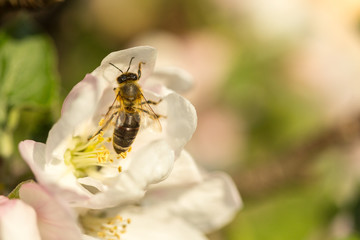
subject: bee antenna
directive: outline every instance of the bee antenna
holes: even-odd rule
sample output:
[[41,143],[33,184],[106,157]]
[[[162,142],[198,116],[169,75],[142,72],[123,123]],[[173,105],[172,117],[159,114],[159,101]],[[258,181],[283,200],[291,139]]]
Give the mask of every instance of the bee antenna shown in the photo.
[[112,63],[108,63],[113,66],[117,69],[122,73],[124,72]]
[[129,63],[129,66],[127,70],[126,69],[126,73],[129,71],[132,61],[135,57],[132,57]]

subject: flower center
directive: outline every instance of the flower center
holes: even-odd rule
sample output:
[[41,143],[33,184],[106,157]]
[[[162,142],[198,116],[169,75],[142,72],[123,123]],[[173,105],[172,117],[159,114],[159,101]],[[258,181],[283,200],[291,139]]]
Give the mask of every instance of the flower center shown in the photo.
[[111,218],[103,218],[90,215],[80,217],[80,221],[86,234],[106,240],[119,240],[122,234],[126,233],[127,227],[131,222],[131,218],[124,218],[119,215]]
[[91,172],[96,171],[104,167],[108,167],[117,168],[120,173],[122,168],[114,164],[114,159],[119,159],[120,157],[116,155],[111,154],[105,143],[111,142],[111,138],[104,138],[102,132],[95,137],[87,141],[83,141],[80,137],[74,137],[73,140],[75,148],[70,148],[66,150],[64,155],[65,163],[73,168],[74,173],[77,178],[82,177],[89,176]]

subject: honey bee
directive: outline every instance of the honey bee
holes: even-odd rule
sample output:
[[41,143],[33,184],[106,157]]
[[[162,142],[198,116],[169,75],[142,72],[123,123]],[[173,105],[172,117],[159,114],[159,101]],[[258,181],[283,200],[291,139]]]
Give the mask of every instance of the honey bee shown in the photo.
[[146,100],[138,81],[141,77],[141,68],[144,62],[139,62],[137,74],[129,71],[132,62],[135,57],[131,57],[127,70],[124,72],[114,64],[108,63],[120,71],[121,73],[117,78],[118,87],[114,88],[115,94],[115,99],[104,117],[100,122],[101,127],[90,139],[102,133],[103,134],[106,128],[113,123],[114,127],[112,141],[115,152],[125,158],[127,152],[131,149],[131,146],[137,136],[141,123],[144,118],[149,118],[156,121],[157,129],[161,131],[161,125],[159,119],[161,115],[156,114],[150,105],[155,105],[161,102],[162,98],[158,102]]

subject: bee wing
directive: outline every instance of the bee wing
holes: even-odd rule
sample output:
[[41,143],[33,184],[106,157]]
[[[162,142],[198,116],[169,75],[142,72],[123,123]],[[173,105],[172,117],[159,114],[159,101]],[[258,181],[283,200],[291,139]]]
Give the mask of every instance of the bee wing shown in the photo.
[[119,96],[117,95],[112,104],[109,108],[107,112],[104,117],[100,120],[99,124],[100,128],[96,133],[92,135],[89,139],[91,139],[103,132],[107,129],[115,117],[116,120],[116,116],[119,112],[122,106],[120,99],[119,101]]
[[152,125],[153,128],[158,131],[162,131],[162,127],[160,122],[159,119],[162,116],[155,113],[155,112],[150,105],[148,100],[145,97],[141,91],[142,98],[140,104],[142,115],[143,126],[147,126]]

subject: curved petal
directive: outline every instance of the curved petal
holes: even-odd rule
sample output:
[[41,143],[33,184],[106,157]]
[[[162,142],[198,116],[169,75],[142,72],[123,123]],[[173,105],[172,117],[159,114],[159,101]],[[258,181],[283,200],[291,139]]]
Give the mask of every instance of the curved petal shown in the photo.
[[88,235],[83,234],[81,239],[84,240],[101,240],[99,238],[90,236]]
[[38,218],[38,223],[39,229],[42,239],[53,240],[59,239],[59,235],[63,239],[76,240],[80,239],[81,233],[80,228],[77,226],[76,217],[64,204],[60,202],[52,196],[44,189],[36,183],[27,183],[22,185],[19,191],[19,195],[21,200],[34,208],[37,214]]
[[47,164],[45,161],[45,144],[36,142],[31,140],[27,140],[20,142],[19,146],[19,150],[22,157],[26,162],[29,166],[34,174],[38,182],[42,184],[48,189],[55,194],[60,195],[65,199],[66,199],[70,202],[77,202],[82,201],[90,196],[89,192],[80,185],[74,175],[66,169],[64,165],[57,165]]
[[46,161],[63,160],[65,150],[70,146],[68,146],[73,136],[76,136],[87,130],[92,123],[91,120],[97,108],[97,105],[102,96],[105,89],[109,87],[108,83],[97,78],[90,74],[87,74],[84,79],[73,88],[65,100],[62,109],[62,115],[58,122],[56,122],[50,131],[46,144]]
[[39,230],[37,225],[37,221],[36,214],[33,208],[32,208],[20,200],[11,200],[3,198],[0,204],[0,239],[5,240],[23,239],[36,240],[41,240]]
[[151,211],[147,212],[143,210],[138,211],[133,211],[121,212],[121,215],[127,218],[131,218],[131,223],[128,225],[125,233],[120,236],[125,238],[123,239],[134,240],[152,239],[161,240],[182,240],[186,239],[197,240],[205,240],[207,239],[204,234],[180,218],[172,217],[156,212]]
[[127,170],[120,173],[112,187],[106,191],[98,193],[87,202],[87,205],[92,208],[104,208],[137,201],[143,197],[149,185],[160,182],[166,178],[172,170],[175,158],[173,152],[168,144],[164,141],[157,141],[150,144],[143,149],[137,151],[131,161]]
[[140,62],[143,62],[142,67],[142,71],[140,80],[146,79],[153,71],[155,65],[156,57],[156,49],[152,47],[148,46],[139,46],[111,53],[102,60],[101,64],[98,68],[94,70],[92,74],[100,78],[104,78],[115,86],[117,77],[122,73],[109,63],[115,64],[114,65],[124,72],[129,68],[129,64],[132,57],[134,58],[130,67],[129,72],[138,73],[138,67]]
[[180,68],[174,67],[164,67],[157,69],[145,82],[144,80],[143,88],[150,89],[154,90],[156,92],[160,85],[170,89],[177,92],[185,92],[189,90],[193,85],[193,78],[191,74],[184,70]]
[[38,224],[40,232],[42,239],[53,240],[59,239],[61,235],[63,239],[76,240],[80,239],[81,233],[80,229],[77,225],[76,217],[65,204],[59,201],[53,196],[43,188],[39,185],[35,183],[27,183],[22,185],[19,191],[20,199],[26,203],[34,208],[37,214],[38,218]]
[[19,144],[19,150],[22,157],[28,165],[34,174],[36,178],[39,182],[46,182],[47,177],[46,179],[45,173],[44,171],[46,162],[45,161],[45,144],[41,143],[38,143],[32,140],[24,140],[26,141],[21,141]]
[[193,105],[187,100],[183,97],[175,93],[171,93],[164,98],[164,100],[167,104],[167,116],[166,138],[169,143],[175,151],[178,156],[185,145],[191,138],[196,128],[197,124],[197,118],[196,111]]
[[163,188],[168,192],[177,189],[178,187],[189,186],[202,182],[203,178],[202,174],[197,165],[189,153],[185,151],[182,151],[179,157],[175,161],[173,169],[168,178],[161,182],[155,185],[151,189],[151,191],[157,191]]
[[136,154],[130,163],[128,170],[127,169],[128,173],[143,189],[151,184],[157,183],[165,179],[170,173],[173,167],[174,161],[175,160],[174,153],[166,141],[160,140],[151,143]]
[[188,222],[192,224],[202,231],[207,232],[213,231],[222,227],[231,221],[238,211],[242,206],[242,202],[237,189],[230,177],[226,174],[222,173],[215,173],[208,176],[203,183],[197,185],[191,188],[180,196],[172,207],[172,212],[177,215],[180,216]]

